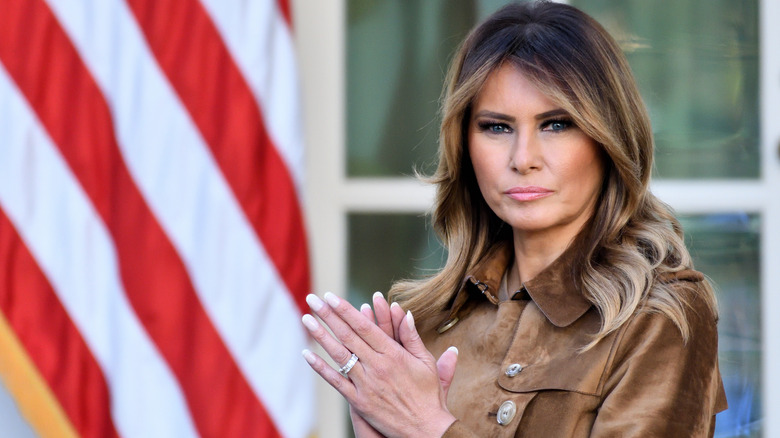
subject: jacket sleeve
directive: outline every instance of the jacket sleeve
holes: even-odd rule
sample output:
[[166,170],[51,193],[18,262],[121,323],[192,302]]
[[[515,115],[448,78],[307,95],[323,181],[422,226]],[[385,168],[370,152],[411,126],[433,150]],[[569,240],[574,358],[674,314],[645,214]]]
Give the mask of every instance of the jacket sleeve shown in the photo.
[[701,300],[694,298],[687,312],[690,329],[690,338],[684,343],[679,330],[668,317],[659,313],[643,312],[636,315],[621,336],[604,377],[604,398],[592,430],[592,437],[667,437],[675,436],[698,437],[711,437],[714,431],[715,414],[726,408],[726,400],[718,367],[716,318]]

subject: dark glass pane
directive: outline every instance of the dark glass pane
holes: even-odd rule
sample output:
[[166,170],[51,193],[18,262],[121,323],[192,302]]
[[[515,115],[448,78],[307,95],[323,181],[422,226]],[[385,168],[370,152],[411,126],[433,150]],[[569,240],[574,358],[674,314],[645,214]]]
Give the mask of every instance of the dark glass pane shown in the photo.
[[356,307],[363,303],[370,303],[370,297],[376,290],[386,293],[394,281],[411,278],[420,278],[442,267],[446,259],[445,252],[430,225],[428,218],[420,215],[402,214],[356,214],[349,214],[348,223],[349,254],[348,291],[347,297]]
[[[595,16],[622,44],[636,75],[653,120],[657,145],[656,155],[658,175],[664,178],[754,178],[759,176],[758,25],[758,0],[735,1],[723,0],[571,0],[573,4]],[[349,176],[385,176],[410,174],[414,162],[424,169],[434,162],[438,124],[436,116],[441,86],[448,61],[456,45],[475,22],[505,2],[494,0],[437,0],[417,1],[349,0],[348,5],[347,67],[347,170]]]
[[759,178],[759,51],[758,0],[573,0],[569,2],[593,15],[621,44],[631,64],[652,118],[657,148],[656,163],[658,177],[667,178]]
[[411,175],[414,165],[424,171],[432,170],[435,159],[440,120],[437,116],[442,85],[451,56],[470,28],[480,19],[504,4],[506,0],[349,0],[347,15],[347,175],[352,176],[388,176]]
[[[387,297],[387,292],[394,281],[410,278],[421,278],[441,268],[446,260],[446,253],[432,229],[429,218],[423,215],[405,214],[389,214],[353,213],[348,216],[348,283],[347,300],[357,308],[363,303],[371,303],[371,297],[375,291],[382,291]],[[351,425],[348,429],[348,437],[355,438]],[[347,424],[351,420],[347,412]]]
[[449,59],[455,48],[475,19],[473,0],[384,1],[380,0],[350,0],[348,5],[347,76],[347,170],[349,176],[385,176],[412,175],[414,163],[424,167],[435,159],[439,120],[437,116],[438,100]]
[[[686,232],[686,240],[697,268],[711,278],[715,286],[720,308],[719,335],[720,366],[730,408],[717,416],[716,437],[760,437],[762,428],[761,379],[761,299],[759,279],[760,247],[760,217],[740,214],[686,216],[680,219]],[[356,306],[369,301],[374,290],[386,291],[393,281],[403,278],[419,278],[442,266],[445,259],[445,253],[428,225],[425,217],[400,214],[350,214],[349,219],[349,280],[348,299]]]
[[760,273],[760,218],[756,216],[736,214],[685,217],[682,221],[687,234],[687,243],[694,258],[696,268],[712,278],[718,296],[720,313],[719,328],[719,347],[721,372],[730,408],[717,416],[715,437],[760,437],[762,428],[761,377],[762,351]]

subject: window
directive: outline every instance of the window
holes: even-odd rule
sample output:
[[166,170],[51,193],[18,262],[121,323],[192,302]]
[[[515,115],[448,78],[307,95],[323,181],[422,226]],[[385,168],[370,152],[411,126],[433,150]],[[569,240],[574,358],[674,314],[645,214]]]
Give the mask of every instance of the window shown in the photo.
[[[780,355],[780,341],[766,334],[780,332],[780,319],[761,310],[780,308],[780,162],[777,149],[780,138],[780,127],[770,115],[780,113],[780,52],[761,49],[780,39],[780,4],[771,0],[658,0],[570,0],[597,18],[623,45],[649,107],[657,140],[656,169],[652,191],[678,211],[697,267],[716,282],[721,311],[720,332],[720,364],[731,408],[718,417],[716,437],[780,436],[780,421],[765,414],[780,409],[780,380],[769,374],[767,364]],[[344,0],[295,4],[306,111],[308,150],[307,212],[313,251],[316,291],[333,290],[360,305],[376,290],[386,291],[393,280],[421,275],[444,261],[425,214],[433,199],[433,190],[412,178],[414,167],[428,174],[433,169],[438,131],[437,110],[442,81],[450,55],[473,23],[499,7],[502,1],[472,0],[424,0],[399,2],[383,0]],[[339,437],[347,435],[346,409],[336,393],[321,383],[319,436]]]

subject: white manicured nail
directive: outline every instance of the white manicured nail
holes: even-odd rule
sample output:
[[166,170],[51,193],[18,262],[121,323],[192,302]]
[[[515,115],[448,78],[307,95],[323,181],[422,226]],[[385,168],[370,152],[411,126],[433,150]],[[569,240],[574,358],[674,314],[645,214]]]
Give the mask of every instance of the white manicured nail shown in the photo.
[[324,303],[320,298],[313,294],[309,294],[306,298],[306,301],[311,309],[315,311],[319,311],[324,305]]
[[311,365],[313,365],[316,359],[316,357],[310,350],[306,349],[302,350],[302,355],[307,362]]
[[361,312],[368,310],[369,311],[371,310],[370,305],[366,303],[363,303],[360,308]]
[[447,350],[447,351],[451,351],[455,353],[457,356],[459,353],[458,348],[454,346],[450,346]]
[[415,331],[415,326],[414,319],[412,315],[411,311],[407,311],[406,316],[406,321],[408,326],[411,331]]
[[332,307],[336,307],[340,304],[340,299],[334,294],[330,292],[326,292],[324,296],[323,297],[326,302]]
[[308,314],[304,314],[302,318],[302,322],[306,327],[308,329],[311,331],[315,331],[319,328],[319,324],[313,316]]

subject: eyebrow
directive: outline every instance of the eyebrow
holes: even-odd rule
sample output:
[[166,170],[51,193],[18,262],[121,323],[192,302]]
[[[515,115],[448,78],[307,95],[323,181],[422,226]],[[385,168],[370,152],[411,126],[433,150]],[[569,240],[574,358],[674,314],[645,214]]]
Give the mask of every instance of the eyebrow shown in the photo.
[[569,116],[568,112],[563,109],[559,108],[553,110],[542,113],[535,116],[535,119],[540,120],[546,119],[551,117],[560,116]]
[[[508,115],[487,110],[482,110],[474,114],[474,118],[486,117],[502,121],[510,122],[514,122],[515,118]],[[537,120],[541,120],[557,116],[567,116],[568,112],[561,108],[557,108],[552,110],[541,113],[533,117]]]
[[485,117],[508,122],[514,122],[515,118],[508,115],[487,110],[482,110],[474,114],[473,118],[478,118]]

